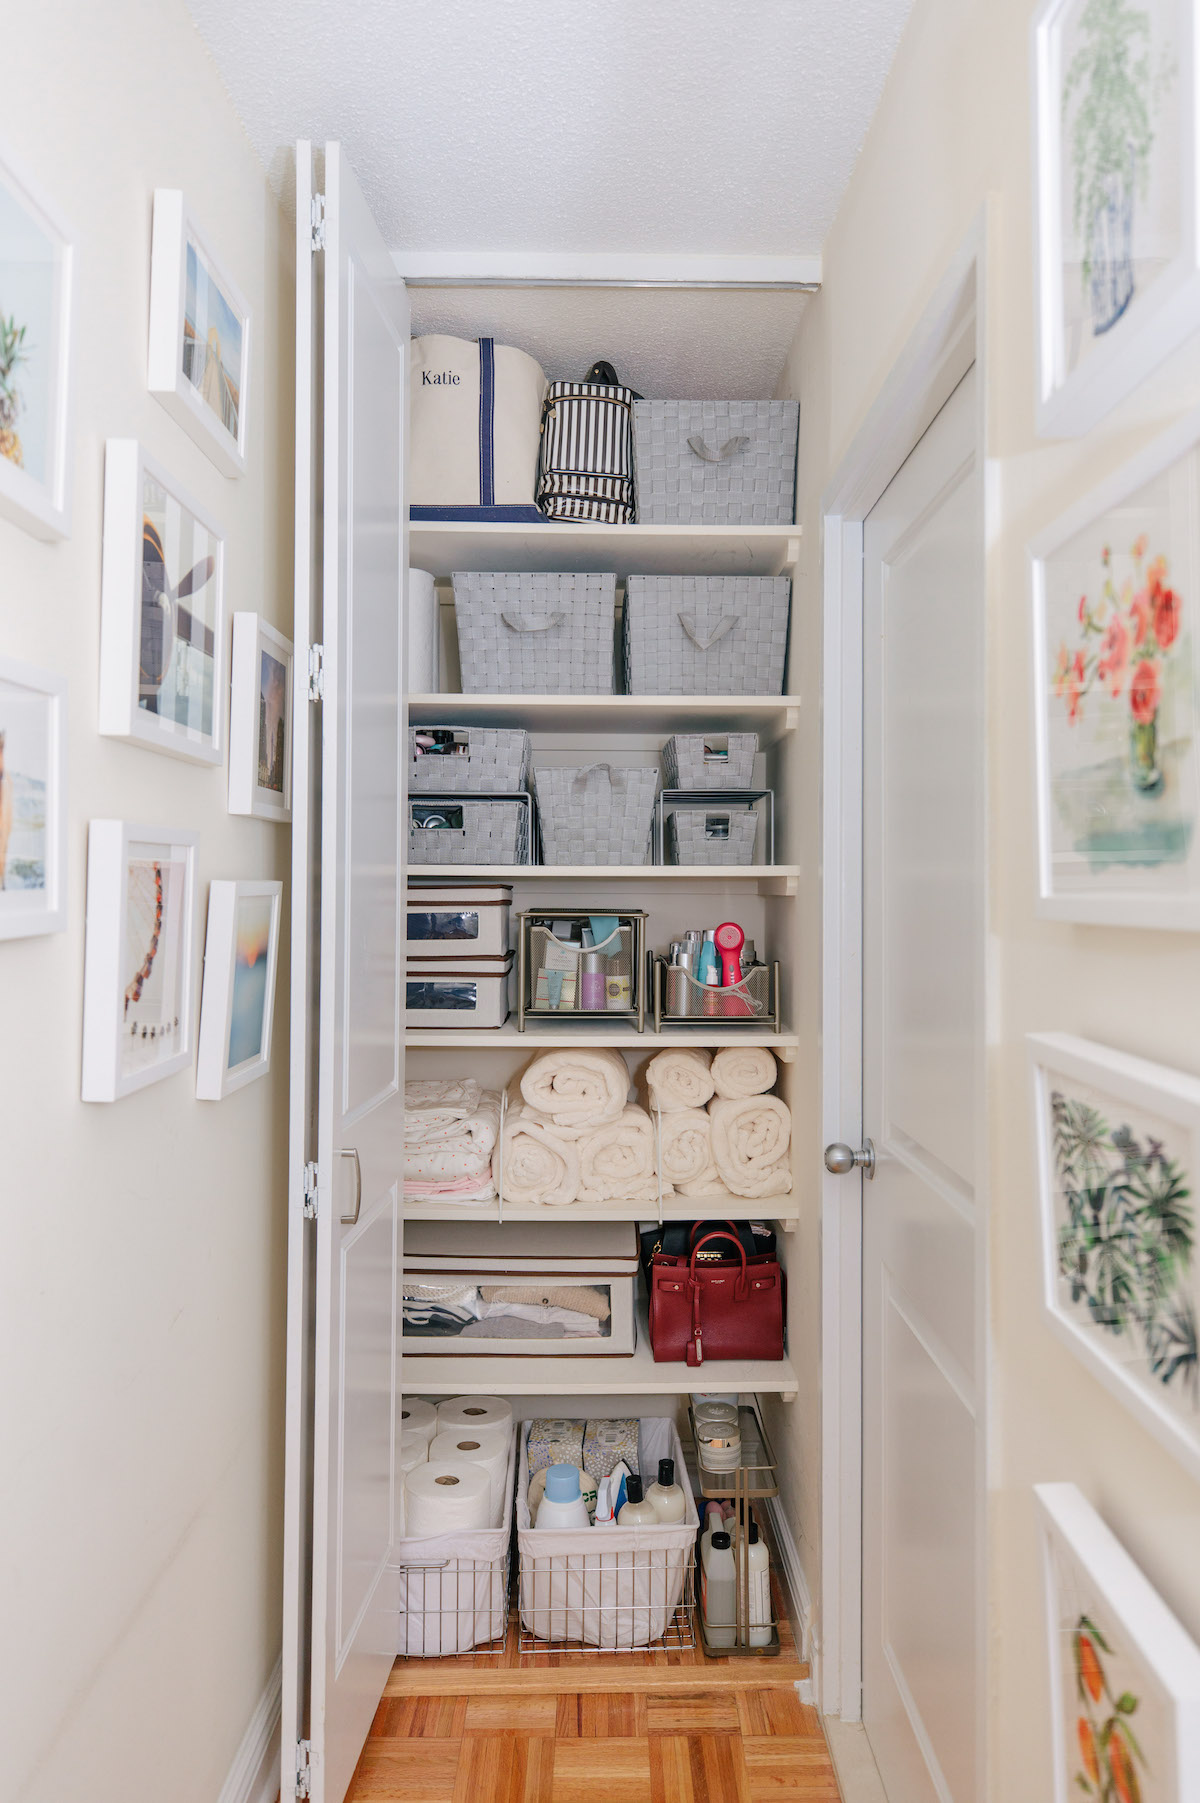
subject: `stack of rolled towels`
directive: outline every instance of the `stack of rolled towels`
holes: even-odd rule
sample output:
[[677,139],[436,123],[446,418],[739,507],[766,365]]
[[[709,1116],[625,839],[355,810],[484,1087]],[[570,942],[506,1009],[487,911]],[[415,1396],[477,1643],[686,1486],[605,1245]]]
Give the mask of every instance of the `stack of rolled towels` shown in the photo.
[[428,1538],[454,1532],[502,1527],[507,1499],[507,1475],[513,1428],[511,1406],[502,1398],[471,1396],[451,1399],[436,1406],[419,1398],[406,1398],[402,1406],[401,1445],[404,1503],[404,1537]]
[[410,1200],[434,1200],[465,1204],[493,1201],[496,1195],[491,1166],[500,1128],[501,1098],[499,1091],[485,1091],[473,1078],[409,1080],[405,1086],[405,1197]]
[[658,1054],[646,1068],[650,1103],[660,1116],[663,1175],[680,1195],[713,1203],[778,1196],[791,1192],[791,1115],[786,1103],[770,1093],[777,1076],[776,1060],[768,1048],[733,1045],[711,1054],[699,1048],[672,1049]]

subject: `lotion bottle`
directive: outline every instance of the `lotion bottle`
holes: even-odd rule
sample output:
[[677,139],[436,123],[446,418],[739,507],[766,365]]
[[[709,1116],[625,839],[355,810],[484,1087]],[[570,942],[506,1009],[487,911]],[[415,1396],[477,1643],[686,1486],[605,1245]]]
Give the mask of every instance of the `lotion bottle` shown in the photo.
[[734,1646],[736,1639],[736,1603],[737,1583],[736,1570],[729,1533],[715,1532],[703,1550],[701,1565],[701,1609],[708,1646],[722,1648]]
[[656,1525],[659,1519],[652,1505],[643,1499],[641,1477],[631,1473],[626,1484],[627,1500],[618,1515],[618,1525],[622,1527],[632,1527],[644,1525]]
[[772,1632],[772,1612],[768,1549],[760,1537],[757,1523],[751,1520],[748,1531],[748,1590],[749,1642],[751,1646],[760,1647],[770,1644]]
[[651,1484],[646,1493],[646,1501],[653,1507],[658,1522],[664,1525],[673,1525],[683,1521],[686,1513],[686,1499],[682,1487],[675,1482],[675,1469],[673,1459],[665,1458],[659,1461],[657,1482]]

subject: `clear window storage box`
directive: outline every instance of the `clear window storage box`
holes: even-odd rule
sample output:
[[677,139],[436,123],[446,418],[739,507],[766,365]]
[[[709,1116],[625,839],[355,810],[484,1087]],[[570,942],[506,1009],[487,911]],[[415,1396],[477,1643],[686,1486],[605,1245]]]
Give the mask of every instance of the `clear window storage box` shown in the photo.
[[[562,909],[522,911],[518,931],[518,1026],[523,1032],[528,1021],[625,1019],[634,1021],[640,1033],[644,1028],[645,912],[641,910]],[[601,930],[590,948],[582,943],[582,929],[595,921]]]
[[711,695],[766,696],[782,694],[785,673],[791,584],[785,576],[631,576],[627,579],[623,620],[626,684],[631,695]]
[[[523,791],[527,786],[531,737],[522,729],[435,726],[431,727],[410,727],[408,787],[412,794],[489,792],[494,794]],[[442,748],[419,749],[422,741],[436,740]]]
[[795,513],[796,458],[799,407],[796,401],[639,400],[633,406],[634,459],[638,518],[642,524],[793,524]]
[[514,956],[510,951],[502,957],[453,959],[407,957],[405,989],[405,1025],[417,1028],[500,1028],[508,1018],[512,999]]
[[409,884],[406,896],[406,954],[424,960],[506,955],[510,949],[510,918],[512,887],[507,884],[435,882]]
[[615,689],[614,651],[616,574],[454,572],[453,583],[463,693],[612,694]]

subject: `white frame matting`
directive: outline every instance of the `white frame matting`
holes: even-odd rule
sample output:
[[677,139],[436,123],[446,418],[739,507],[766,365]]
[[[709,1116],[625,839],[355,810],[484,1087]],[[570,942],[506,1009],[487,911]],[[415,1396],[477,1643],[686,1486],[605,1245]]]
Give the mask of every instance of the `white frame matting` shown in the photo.
[[[197,1061],[196,1098],[217,1101],[266,1074],[270,1067],[282,913],[283,882],[215,879],[210,883]],[[232,1067],[227,1063],[236,980],[238,906],[244,899],[271,899],[271,912],[266,957],[267,967],[259,1053]]]

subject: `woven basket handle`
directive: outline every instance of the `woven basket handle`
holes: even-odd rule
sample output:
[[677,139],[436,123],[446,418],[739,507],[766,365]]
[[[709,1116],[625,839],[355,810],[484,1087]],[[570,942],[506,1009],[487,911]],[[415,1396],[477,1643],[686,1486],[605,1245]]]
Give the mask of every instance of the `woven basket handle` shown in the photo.
[[604,762],[598,762],[580,769],[573,781],[572,788],[574,792],[580,792],[585,789],[590,778],[595,774],[602,771],[606,774],[611,789],[621,790],[624,786],[624,773],[620,768]]
[[557,612],[541,617],[507,612],[502,612],[500,616],[505,625],[516,632],[526,634],[547,631],[566,622],[569,616],[566,612]]
[[723,615],[712,629],[708,629],[698,624],[694,615],[680,612],[678,618],[688,636],[701,651],[708,651],[741,622],[743,616],[739,614]]
[[750,435],[737,435],[729,439],[717,450],[710,450],[703,438],[698,435],[688,437],[687,444],[696,456],[708,463],[720,463],[728,460],[750,444]]

